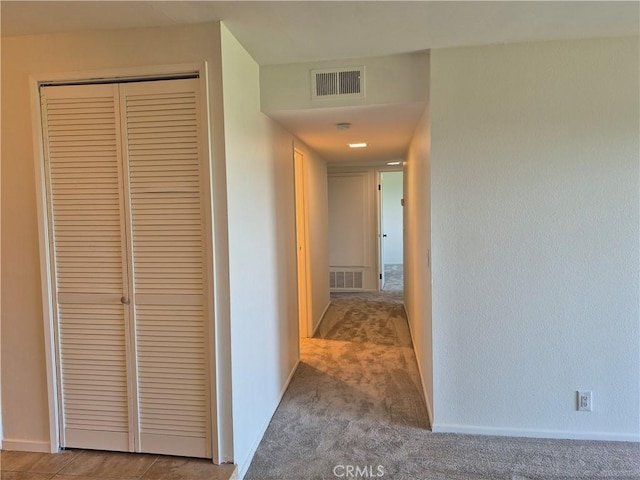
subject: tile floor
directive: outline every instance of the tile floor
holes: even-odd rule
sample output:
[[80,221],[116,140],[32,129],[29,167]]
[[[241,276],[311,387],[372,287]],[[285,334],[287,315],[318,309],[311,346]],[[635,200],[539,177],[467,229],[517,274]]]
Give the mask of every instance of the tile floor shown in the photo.
[[98,479],[125,480],[225,480],[237,478],[236,465],[215,465],[209,460],[153,455],[74,450],[68,450],[55,454],[9,451],[0,451],[0,480],[94,480]]

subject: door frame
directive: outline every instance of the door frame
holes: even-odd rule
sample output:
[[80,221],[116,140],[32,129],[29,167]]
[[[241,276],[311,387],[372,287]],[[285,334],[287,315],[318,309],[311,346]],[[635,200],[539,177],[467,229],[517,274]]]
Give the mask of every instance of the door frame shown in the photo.
[[146,67],[118,68],[33,75],[29,76],[34,159],[41,280],[49,422],[49,446],[43,446],[42,450],[54,453],[59,451],[61,433],[59,387],[57,352],[57,332],[54,313],[55,308],[52,277],[52,259],[50,229],[51,224],[47,198],[44,146],[42,123],[40,87],[45,84],[80,83],[101,83],[135,79],[146,80],[197,75],[199,80],[201,109],[200,126],[200,150],[203,158],[202,173],[203,192],[207,194],[203,201],[206,234],[206,276],[209,292],[206,302],[208,312],[206,349],[210,388],[210,444],[213,463],[219,463],[233,457],[233,452],[229,432],[222,432],[217,426],[231,424],[231,399],[221,393],[227,391],[226,381],[230,379],[230,360],[220,354],[216,344],[217,336],[223,316],[216,313],[225,306],[219,306],[217,297],[214,293],[218,287],[215,282],[218,260],[215,253],[213,170],[212,154],[210,98],[207,63],[203,62]]
[[298,294],[297,296],[299,324],[299,336],[304,339],[313,335],[313,331],[310,296],[311,290],[309,270],[310,263],[309,252],[309,232],[307,192],[307,174],[304,161],[305,157],[304,152],[294,146],[293,153],[294,173],[296,243],[297,285]]
[[[384,217],[383,212],[383,199],[384,193],[383,186],[383,173],[400,172],[404,175],[404,170],[401,164],[398,166],[393,166],[380,168],[376,170],[378,185],[378,191],[377,206],[378,212],[377,219],[378,223],[377,234],[377,243],[378,253],[377,257],[378,261],[379,274],[378,278],[379,286],[378,291],[382,291],[385,283],[384,260],[384,240],[383,221]],[[403,237],[403,248],[404,246],[404,217],[403,220],[403,231],[401,232]]]

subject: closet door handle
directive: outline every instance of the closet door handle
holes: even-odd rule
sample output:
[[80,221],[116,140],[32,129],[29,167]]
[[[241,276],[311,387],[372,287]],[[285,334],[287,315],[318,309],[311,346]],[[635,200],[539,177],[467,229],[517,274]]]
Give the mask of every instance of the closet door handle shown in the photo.
[[122,296],[120,300],[122,305],[128,305],[130,304],[130,300],[127,297],[123,296]]

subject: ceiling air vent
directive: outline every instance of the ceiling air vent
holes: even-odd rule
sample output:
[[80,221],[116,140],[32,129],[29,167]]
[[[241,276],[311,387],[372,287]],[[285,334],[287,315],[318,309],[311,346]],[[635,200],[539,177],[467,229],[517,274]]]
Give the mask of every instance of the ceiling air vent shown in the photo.
[[342,68],[315,70],[311,70],[312,80],[312,99],[333,98],[360,98],[364,97],[364,67],[346,67]]

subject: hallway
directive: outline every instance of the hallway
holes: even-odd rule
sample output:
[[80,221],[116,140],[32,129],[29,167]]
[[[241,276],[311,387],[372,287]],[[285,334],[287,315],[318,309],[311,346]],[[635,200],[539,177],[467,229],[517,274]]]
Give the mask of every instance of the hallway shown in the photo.
[[400,293],[383,293],[366,294],[332,293],[332,304],[315,338],[302,340],[300,364],[258,448],[251,465],[244,478],[251,480],[294,480],[348,478],[371,478],[448,480],[582,478],[610,478],[632,480],[640,469],[640,452],[634,443],[557,440],[434,433],[430,431],[409,331]]
[[245,479],[281,479],[334,478],[334,467],[341,465],[372,465],[374,470],[381,464],[385,472],[399,472],[409,453],[405,448],[406,438],[428,430],[428,421],[410,336],[402,304],[402,295],[398,293],[366,294],[332,294],[332,304],[315,338],[302,340],[300,365],[263,439]]

